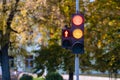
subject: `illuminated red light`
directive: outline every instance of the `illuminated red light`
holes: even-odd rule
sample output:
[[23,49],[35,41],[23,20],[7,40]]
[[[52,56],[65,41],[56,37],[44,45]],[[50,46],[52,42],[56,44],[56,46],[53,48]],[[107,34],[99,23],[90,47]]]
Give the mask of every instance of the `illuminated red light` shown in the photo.
[[75,15],[72,20],[73,24],[78,26],[82,24],[83,22],[83,17],[79,15]]
[[63,34],[65,38],[69,37],[69,35],[70,35],[68,30],[65,30],[63,33]]
[[68,37],[68,31],[65,31],[65,37]]

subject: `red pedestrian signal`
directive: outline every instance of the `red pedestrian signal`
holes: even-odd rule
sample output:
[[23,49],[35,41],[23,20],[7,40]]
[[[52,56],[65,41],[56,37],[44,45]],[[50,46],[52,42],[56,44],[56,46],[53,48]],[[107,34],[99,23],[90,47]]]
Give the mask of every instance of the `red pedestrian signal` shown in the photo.
[[69,49],[71,46],[71,38],[70,27],[69,29],[66,25],[62,30],[62,47],[65,48]]
[[69,30],[64,30],[63,32],[63,36],[66,38],[70,37],[70,33]]

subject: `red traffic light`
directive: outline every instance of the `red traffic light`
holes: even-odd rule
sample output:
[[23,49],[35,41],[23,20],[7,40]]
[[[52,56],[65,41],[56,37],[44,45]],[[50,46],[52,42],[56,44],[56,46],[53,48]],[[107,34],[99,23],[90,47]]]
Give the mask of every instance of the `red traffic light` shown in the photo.
[[72,21],[74,25],[79,26],[84,22],[84,18],[80,15],[77,14],[73,16]]

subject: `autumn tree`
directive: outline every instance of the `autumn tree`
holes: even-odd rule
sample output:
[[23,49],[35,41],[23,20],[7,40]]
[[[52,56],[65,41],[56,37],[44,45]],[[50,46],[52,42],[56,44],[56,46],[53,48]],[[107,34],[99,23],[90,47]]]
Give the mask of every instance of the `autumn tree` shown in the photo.
[[2,37],[1,35],[2,39],[1,37],[1,45],[0,43],[1,47],[0,53],[1,59],[2,73],[2,79],[5,80],[10,80],[10,76],[9,65],[8,50],[10,41],[10,35],[11,31],[16,32],[11,28],[11,24],[17,9],[18,4],[19,0],[15,0],[17,1],[15,2],[13,7],[11,4],[10,11],[8,11],[6,10],[10,7],[7,7],[7,1],[5,0],[3,0],[2,5],[1,11],[2,9],[1,14],[1,23],[0,30],[2,34],[1,33]]
[[[39,1],[33,4],[37,5],[36,6],[32,5],[35,7],[30,6],[28,2],[28,0],[27,1],[23,1],[15,0],[16,1],[10,0],[4,0],[0,2],[0,31],[1,34],[0,39],[0,47],[1,45],[0,54],[1,59],[0,62],[1,60],[2,72],[2,76],[3,80],[10,80],[9,62],[8,53],[8,49],[11,50],[20,48],[19,51],[25,51],[25,49],[22,49],[24,48],[20,46],[27,44],[25,43],[30,44],[33,40],[30,39],[32,38],[34,39],[36,33],[33,33],[33,31],[31,27],[32,24],[33,26],[34,21],[32,21],[32,17],[33,17],[35,16],[30,17],[30,12],[33,12],[33,9],[37,7],[38,5],[35,4],[38,3],[42,3]],[[26,11],[29,11],[28,15],[27,15]],[[29,35],[31,36],[28,36]]]
[[[85,45],[86,51],[90,53],[91,57],[93,57],[93,61],[95,61],[94,66],[93,66],[95,70],[97,70],[101,72],[109,71],[110,72],[116,69],[115,72],[119,70],[120,69],[116,66],[115,65],[119,65],[119,61],[120,57],[116,57],[119,56],[119,52],[118,50],[120,45],[119,36],[119,30],[120,22],[119,24],[120,18],[119,19],[120,13],[120,2],[117,0],[98,0],[100,1],[96,0],[92,2],[91,2],[86,9],[86,13],[85,15],[86,19],[85,34]],[[113,66],[114,65],[114,68]]]

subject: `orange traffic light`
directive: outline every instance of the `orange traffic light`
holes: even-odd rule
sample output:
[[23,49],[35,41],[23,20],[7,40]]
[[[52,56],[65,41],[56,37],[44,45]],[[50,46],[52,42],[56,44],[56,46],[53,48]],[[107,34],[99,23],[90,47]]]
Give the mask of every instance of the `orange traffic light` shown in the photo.
[[81,29],[76,29],[74,30],[73,30],[72,34],[74,38],[78,39],[82,38],[83,34],[83,33]]

